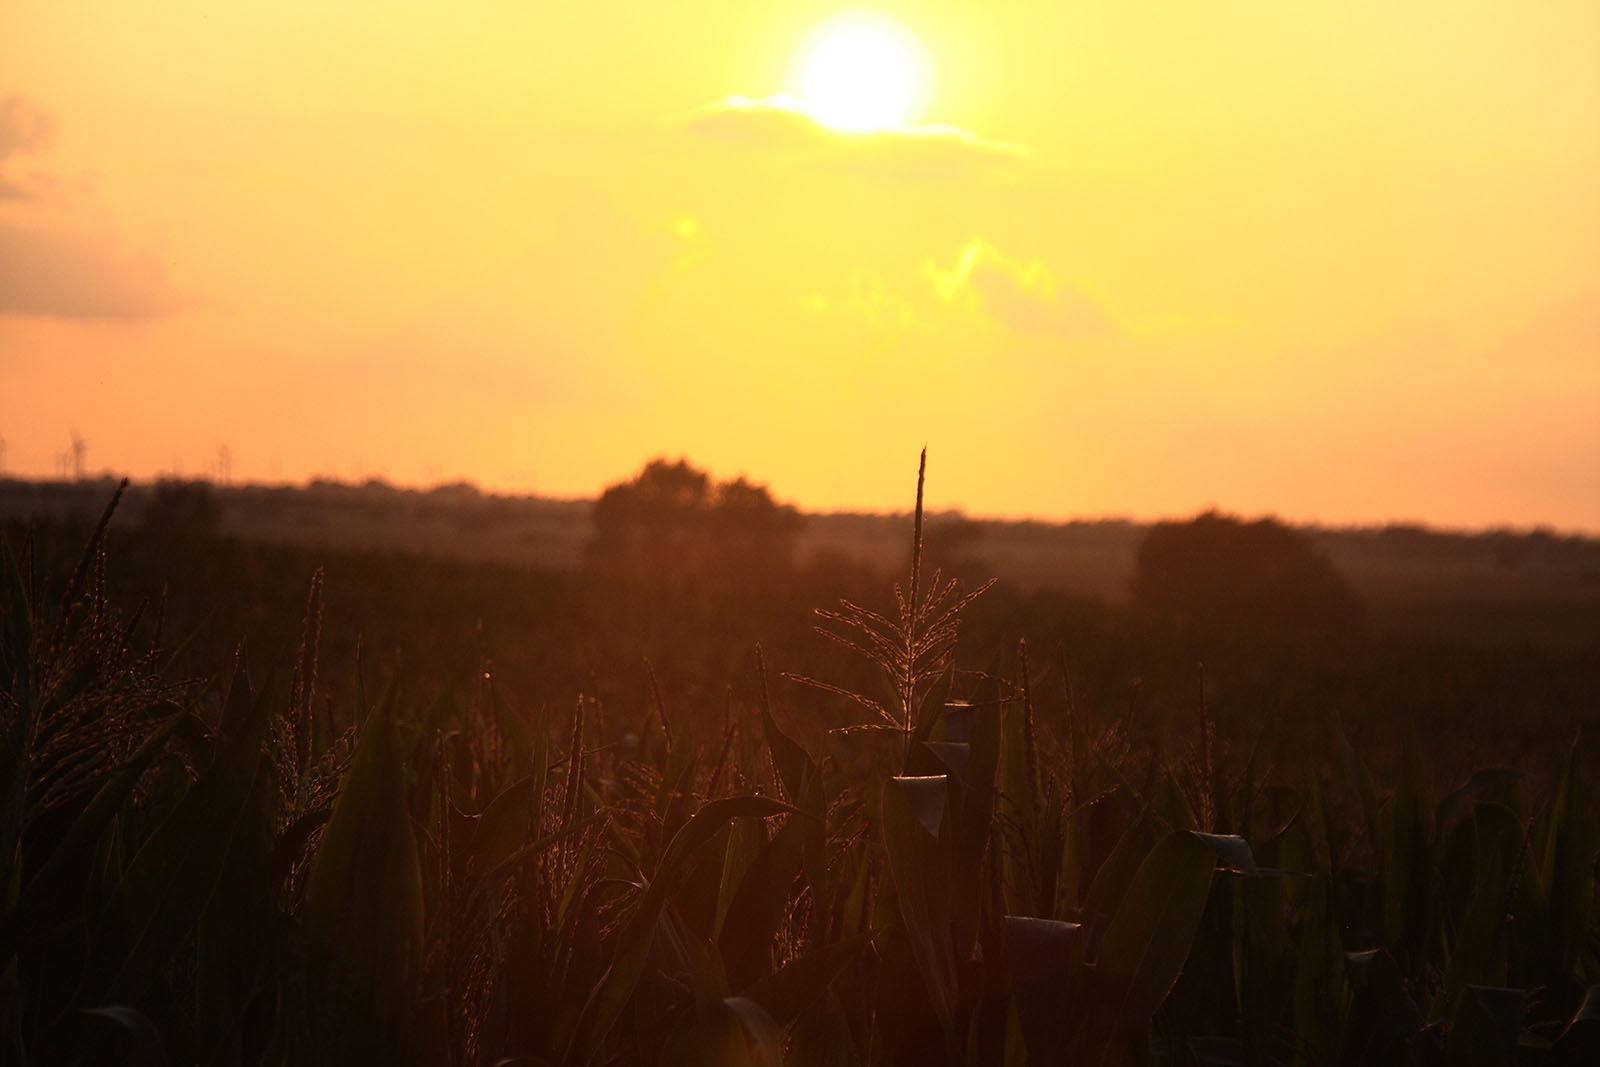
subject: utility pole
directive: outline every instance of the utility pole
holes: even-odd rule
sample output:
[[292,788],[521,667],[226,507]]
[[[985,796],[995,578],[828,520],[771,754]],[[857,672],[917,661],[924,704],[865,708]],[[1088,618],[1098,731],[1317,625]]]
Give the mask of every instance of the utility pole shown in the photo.
[[79,482],[83,481],[85,476],[84,472],[87,443],[75,430],[71,436],[71,459],[73,480]]

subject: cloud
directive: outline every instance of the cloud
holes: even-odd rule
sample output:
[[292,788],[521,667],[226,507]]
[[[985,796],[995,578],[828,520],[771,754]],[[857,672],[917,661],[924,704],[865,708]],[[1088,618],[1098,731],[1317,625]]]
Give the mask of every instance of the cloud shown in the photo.
[[887,178],[933,180],[1012,170],[1028,156],[1024,146],[983,139],[968,131],[946,125],[928,125],[858,132],[835,130],[806,113],[795,99],[782,94],[758,99],[735,95],[693,111],[677,120],[681,128],[730,145],[782,158],[787,162],[868,173]]
[[813,293],[800,300],[801,306],[814,313],[847,317],[866,323],[875,328],[911,329],[923,323],[925,317],[919,313],[913,301],[892,289],[880,274],[860,269],[851,272],[843,296],[835,296]]
[[1026,335],[1075,340],[1103,336],[1112,330],[1106,314],[1085,296],[1060,286],[1049,268],[1040,260],[1019,261],[1008,258],[990,244],[975,236],[961,249],[953,265],[945,269],[931,259],[924,262],[921,274],[941,303],[966,315],[983,315]]
[[57,129],[54,115],[19,94],[0,99],[0,202],[13,201],[0,223],[0,313],[82,319],[137,320],[158,317],[179,309],[181,302],[162,264],[150,254],[131,254],[105,224],[97,204],[61,194],[62,183],[49,171],[33,172],[23,178],[7,172],[17,157],[37,154],[48,148]]
[[1108,337],[1116,332],[1108,316],[1088,298],[1060,285],[1042,260],[1014,261],[982,239],[973,237],[960,250],[949,267],[927,258],[913,276],[902,275],[899,285],[889,283],[881,274],[861,269],[851,271],[842,294],[813,293],[801,299],[800,305],[815,314],[848,318],[880,330],[917,330],[929,335],[946,334],[963,327],[999,328],[1020,336],[1058,342],[1075,342]]
[[54,134],[55,122],[52,116],[20,95],[14,94],[0,101],[0,162],[17,153],[31,153],[49,145]]
[[[53,116],[21,96],[13,94],[0,101],[0,168],[13,156],[34,153],[48,146],[54,136],[55,122]],[[0,200],[25,200],[34,198],[34,191],[26,184],[0,172]]]
[[0,222],[0,314],[41,315],[80,319],[148,319],[176,311],[180,303],[160,263],[148,255],[129,256],[109,237],[94,233],[36,229]]

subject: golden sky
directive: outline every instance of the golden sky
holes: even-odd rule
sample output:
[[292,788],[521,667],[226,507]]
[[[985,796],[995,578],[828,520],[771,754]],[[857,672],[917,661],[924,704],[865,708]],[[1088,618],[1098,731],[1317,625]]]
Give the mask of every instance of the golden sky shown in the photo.
[[1335,523],[1413,518],[1444,525],[1535,524],[1600,531],[1600,5],[1590,0],[1418,0],[877,3],[915,39],[934,78],[904,126],[837,131],[774,94],[797,92],[794,49],[840,5],[714,0],[663,3],[8,0],[0,17],[0,432],[8,472],[50,476],[74,431],[86,439],[91,469],[201,475],[226,445],[235,481],[380,476],[411,485],[465,477],[495,489],[590,495],[658,454],[682,455],[724,477],[744,472],[805,508],[905,508],[920,447],[930,449],[930,504],[986,515],[1182,515],[1207,506]]

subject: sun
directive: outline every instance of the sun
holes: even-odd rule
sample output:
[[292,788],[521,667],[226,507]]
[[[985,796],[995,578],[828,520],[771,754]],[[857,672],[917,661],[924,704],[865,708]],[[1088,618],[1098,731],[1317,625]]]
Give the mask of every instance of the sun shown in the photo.
[[853,9],[830,17],[813,28],[794,51],[786,78],[786,86],[807,114],[831,128],[856,132],[903,128],[917,118],[929,99],[932,81],[932,63],[920,41],[903,24],[878,12]]

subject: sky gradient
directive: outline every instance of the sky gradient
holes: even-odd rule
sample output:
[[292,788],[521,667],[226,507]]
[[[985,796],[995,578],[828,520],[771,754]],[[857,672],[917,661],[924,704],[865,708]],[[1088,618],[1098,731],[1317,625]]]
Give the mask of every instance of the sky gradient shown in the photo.
[[408,485],[467,478],[494,489],[588,496],[664,453],[730,476],[743,472],[807,509],[908,507],[918,448],[930,447],[929,505],[994,516],[1181,516],[1208,506],[1332,523],[1420,520],[1445,526],[1536,525],[1600,532],[1600,5],[1588,0],[1363,0],[1323,6],[1256,0],[1127,4],[912,1],[872,5],[917,36],[937,74],[917,127],[845,134],[771,102],[805,33],[845,4],[688,0],[676,4],[9,1],[0,17],[0,427],[7,473],[52,476],[73,432],[87,440],[90,469],[204,475],[226,446],[234,480],[383,477]]

